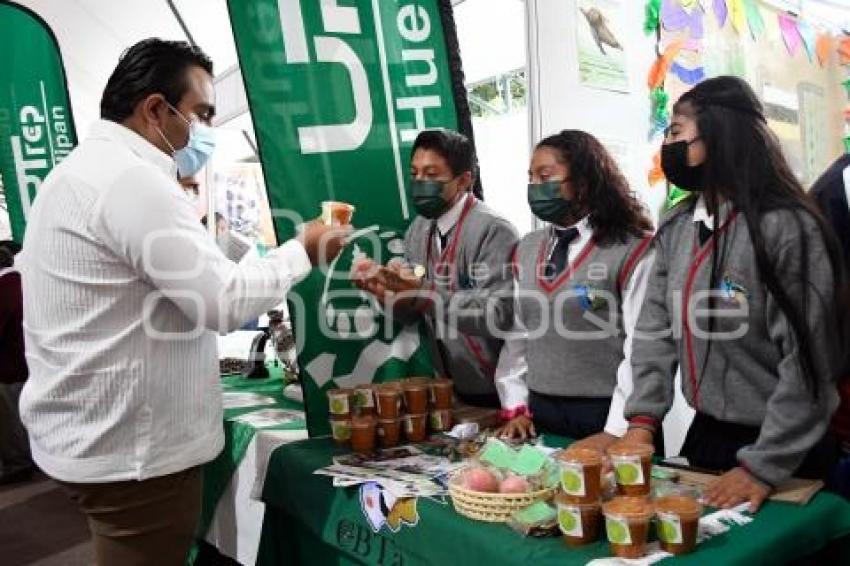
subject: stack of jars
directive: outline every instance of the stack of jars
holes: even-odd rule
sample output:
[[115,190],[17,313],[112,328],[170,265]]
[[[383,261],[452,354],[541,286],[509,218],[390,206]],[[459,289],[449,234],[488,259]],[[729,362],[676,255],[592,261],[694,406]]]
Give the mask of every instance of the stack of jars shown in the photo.
[[596,542],[600,537],[603,517],[608,541],[614,555],[623,558],[637,558],[645,556],[652,518],[658,517],[657,533],[663,550],[677,555],[691,552],[696,546],[697,523],[703,510],[694,493],[670,493],[653,501],[650,496],[651,490],[652,446],[620,442],[611,446],[607,451],[617,484],[617,495],[603,503],[602,472],[605,455],[597,450],[582,448],[568,449],[558,455],[561,471],[561,491],[556,497],[559,525],[566,543],[573,546]]
[[338,389],[328,392],[331,431],[334,439],[340,445],[350,445],[355,452],[366,454],[374,452],[376,445],[382,448],[396,447],[400,442],[402,429],[407,442],[419,442],[424,441],[429,430],[439,432],[450,430],[452,423],[453,386],[450,379],[410,378],[404,380],[374,385],[364,385],[351,389]]

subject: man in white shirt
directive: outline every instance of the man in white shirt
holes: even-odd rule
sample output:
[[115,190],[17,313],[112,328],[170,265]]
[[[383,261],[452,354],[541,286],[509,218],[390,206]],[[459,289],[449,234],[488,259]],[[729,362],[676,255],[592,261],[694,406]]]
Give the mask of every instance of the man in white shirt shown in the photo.
[[24,329],[30,376],[21,396],[22,419],[28,429],[34,460],[45,472],[62,483],[89,518],[98,565],[182,564],[190,547],[200,510],[201,486],[200,466],[216,457],[223,446],[222,408],[215,332],[227,332],[275,306],[319,259],[338,255],[349,227],[333,229],[314,222],[306,225],[300,236],[265,256],[236,263],[229,261],[205,232],[176,180],[200,170],[214,143],[208,127],[215,112],[211,61],[198,49],[183,43],[148,39],[126,50],[104,89],[100,117],[87,139],[48,175],[33,205],[19,262],[25,296]]

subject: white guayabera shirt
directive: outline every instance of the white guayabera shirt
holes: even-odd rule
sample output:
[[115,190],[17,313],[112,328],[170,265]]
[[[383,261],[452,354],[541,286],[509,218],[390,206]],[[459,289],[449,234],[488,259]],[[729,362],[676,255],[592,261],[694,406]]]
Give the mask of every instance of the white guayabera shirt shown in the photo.
[[176,181],[174,161],[137,134],[120,124],[102,120],[95,125],[89,137],[47,176],[32,207],[22,252],[17,259],[25,296],[24,331],[30,376],[21,396],[22,418],[30,434],[34,461],[49,475],[67,482],[105,482],[156,477],[180,471],[213,459],[223,447],[222,406],[215,332],[230,332],[280,303],[291,286],[306,275],[312,266],[302,245],[292,240],[263,258],[251,257],[237,264],[226,258],[203,228]]

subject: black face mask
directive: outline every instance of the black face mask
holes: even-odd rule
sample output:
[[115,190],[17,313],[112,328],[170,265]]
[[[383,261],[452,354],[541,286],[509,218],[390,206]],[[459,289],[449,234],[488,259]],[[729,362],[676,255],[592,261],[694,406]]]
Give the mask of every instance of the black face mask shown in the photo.
[[661,156],[661,164],[664,173],[669,182],[684,190],[693,191],[701,191],[705,190],[704,181],[704,164],[692,166],[688,164],[688,147],[700,138],[696,138],[690,141],[680,141],[662,145]]

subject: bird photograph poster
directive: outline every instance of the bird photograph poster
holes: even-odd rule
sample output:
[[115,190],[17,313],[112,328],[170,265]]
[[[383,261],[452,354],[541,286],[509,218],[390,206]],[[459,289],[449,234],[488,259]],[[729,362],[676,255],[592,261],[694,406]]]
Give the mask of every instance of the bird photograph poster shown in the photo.
[[629,82],[626,55],[622,40],[625,28],[623,20],[623,7],[621,0],[577,0],[576,26],[580,83],[588,87],[620,92],[629,92]]

